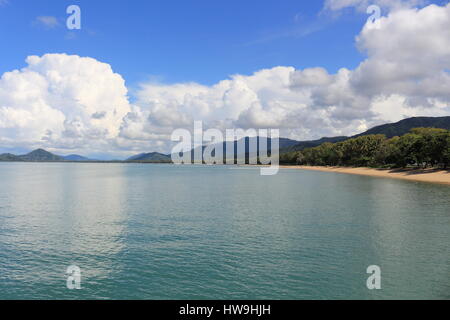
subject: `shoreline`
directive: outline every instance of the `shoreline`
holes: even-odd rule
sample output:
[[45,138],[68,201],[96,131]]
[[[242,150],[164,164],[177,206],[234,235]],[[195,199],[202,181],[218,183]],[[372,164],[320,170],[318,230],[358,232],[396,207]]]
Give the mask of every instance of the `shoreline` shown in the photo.
[[332,172],[337,173],[359,175],[375,177],[397,179],[421,182],[434,183],[446,185],[450,185],[450,170],[436,169],[381,169],[361,167],[330,167],[308,166],[303,166],[297,165],[291,166],[281,165],[280,168],[288,169],[307,170],[311,171]]
[[[347,174],[386,178],[406,180],[420,182],[431,183],[445,185],[450,185],[450,169],[418,169],[414,168],[402,169],[387,169],[379,168],[357,167],[332,167],[292,165],[280,165],[280,169],[290,169],[314,171],[338,173]],[[159,162],[147,162],[125,161],[0,161],[0,163],[64,163],[87,164],[158,164],[173,165],[173,163]],[[245,166],[253,166],[262,167],[262,165],[229,165],[238,167]]]

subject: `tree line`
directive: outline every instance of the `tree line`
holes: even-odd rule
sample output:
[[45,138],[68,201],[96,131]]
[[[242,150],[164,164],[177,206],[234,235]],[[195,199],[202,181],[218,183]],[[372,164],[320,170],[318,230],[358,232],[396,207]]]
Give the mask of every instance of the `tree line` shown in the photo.
[[425,168],[428,167],[437,167],[448,168],[450,164],[450,130],[431,128],[415,128],[403,136],[387,139],[385,135],[366,135],[336,143],[325,143],[317,147],[305,149],[301,151],[287,153],[280,155],[280,162],[283,164],[292,164],[322,166],[345,166],[368,167],[382,167],[403,168],[413,166]]

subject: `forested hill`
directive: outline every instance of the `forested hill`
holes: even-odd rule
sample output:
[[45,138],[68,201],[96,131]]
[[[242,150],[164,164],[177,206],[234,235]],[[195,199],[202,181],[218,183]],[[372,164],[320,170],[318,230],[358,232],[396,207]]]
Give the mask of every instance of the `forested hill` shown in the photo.
[[450,130],[450,116],[445,117],[418,117],[408,118],[395,123],[384,124],[370,129],[365,132],[349,137],[342,136],[338,137],[324,138],[318,140],[308,141],[303,141],[287,148],[282,148],[281,153],[284,153],[303,150],[307,148],[313,148],[327,142],[333,143],[340,142],[353,138],[369,135],[382,134],[389,138],[397,136],[402,136],[408,133],[411,129],[424,127],[427,128],[436,128]]
[[401,136],[407,134],[411,129],[416,128],[436,128],[450,130],[450,116],[445,117],[415,117],[402,120],[396,123],[386,124],[375,127],[363,133],[359,134],[353,137],[357,137],[365,135],[384,134],[387,138],[391,138],[397,136]]
[[72,154],[74,155],[62,156],[56,155],[43,149],[38,149],[23,155],[15,155],[10,153],[0,154],[0,161],[11,161],[34,162],[46,162],[75,161],[73,162],[80,161],[94,161],[79,155]]
[[37,149],[25,155],[19,156],[18,155],[19,160],[24,161],[38,161],[36,162],[43,161],[63,161],[64,159],[63,157],[53,154],[45,150],[41,149]]
[[364,135],[336,143],[325,143],[319,146],[281,155],[280,162],[286,164],[314,165],[315,166],[345,166],[368,167],[398,168],[415,167],[449,168],[450,163],[450,130],[435,128],[414,128],[409,133],[399,136],[388,138],[383,134]]
[[144,153],[133,156],[127,159],[126,161],[135,162],[146,162],[165,163],[172,163],[170,155],[167,155],[155,152],[151,152],[153,153]]

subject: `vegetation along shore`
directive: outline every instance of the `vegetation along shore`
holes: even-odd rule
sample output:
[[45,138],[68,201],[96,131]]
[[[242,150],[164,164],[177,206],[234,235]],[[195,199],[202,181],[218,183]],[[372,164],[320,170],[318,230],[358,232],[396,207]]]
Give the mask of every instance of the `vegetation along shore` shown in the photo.
[[450,163],[450,130],[431,128],[414,128],[408,134],[393,137],[389,139],[383,134],[361,136],[337,143],[324,143],[317,147],[305,149],[301,151],[291,152],[282,155],[282,163],[292,164],[284,168],[293,168],[362,175],[446,184],[450,185],[450,170],[448,170]]

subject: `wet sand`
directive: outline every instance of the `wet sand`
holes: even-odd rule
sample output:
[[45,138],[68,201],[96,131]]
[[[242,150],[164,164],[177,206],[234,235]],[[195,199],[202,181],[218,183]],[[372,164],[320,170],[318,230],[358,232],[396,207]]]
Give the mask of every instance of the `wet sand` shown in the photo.
[[281,166],[281,168],[308,170],[349,174],[361,175],[377,177],[400,179],[407,180],[443,184],[450,185],[450,170],[428,169],[383,169],[363,168],[341,167],[330,167],[308,166]]

